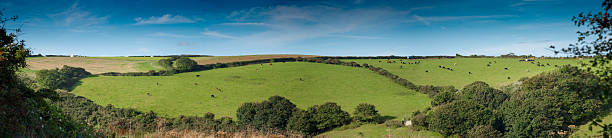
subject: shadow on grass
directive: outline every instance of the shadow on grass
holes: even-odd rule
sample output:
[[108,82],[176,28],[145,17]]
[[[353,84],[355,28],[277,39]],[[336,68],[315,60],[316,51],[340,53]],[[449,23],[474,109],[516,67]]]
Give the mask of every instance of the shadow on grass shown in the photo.
[[72,90],[73,90],[77,87],[81,85],[82,85],[83,82],[82,81],[83,79],[93,77],[99,77],[99,75],[88,75],[88,76],[81,78],[66,91],[72,92]]

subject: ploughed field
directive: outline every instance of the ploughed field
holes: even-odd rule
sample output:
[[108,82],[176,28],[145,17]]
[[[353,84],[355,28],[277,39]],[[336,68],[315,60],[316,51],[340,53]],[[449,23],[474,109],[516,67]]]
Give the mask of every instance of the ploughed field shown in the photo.
[[271,96],[278,95],[288,98],[300,108],[304,109],[313,105],[328,102],[335,102],[342,106],[342,109],[351,113],[359,103],[369,103],[375,105],[382,115],[400,118],[406,117],[414,111],[424,109],[429,106],[430,100],[426,95],[405,88],[393,82],[389,79],[364,68],[359,68],[344,66],[317,63],[295,62],[265,64],[261,64],[176,74],[172,76],[101,76],[89,77],[81,80],[81,84],[73,90],[74,94],[88,98],[101,105],[112,104],[117,107],[126,108],[134,108],[141,111],[147,111],[151,110],[166,116],[193,115],[201,116],[208,112],[212,112],[219,117],[226,116],[235,117],[236,110],[244,102],[260,102]]
[[454,86],[458,89],[475,81],[483,81],[494,87],[498,87],[516,82],[523,77],[530,77],[545,71],[549,71],[555,69],[555,65],[559,66],[569,64],[578,66],[581,60],[571,59],[534,59],[534,61],[519,61],[519,58],[456,58],[454,59],[420,59],[416,60],[398,59],[389,60],[383,59],[353,59],[341,60],[347,62],[354,61],[360,64],[367,64],[386,69],[390,72],[410,81],[417,85]]

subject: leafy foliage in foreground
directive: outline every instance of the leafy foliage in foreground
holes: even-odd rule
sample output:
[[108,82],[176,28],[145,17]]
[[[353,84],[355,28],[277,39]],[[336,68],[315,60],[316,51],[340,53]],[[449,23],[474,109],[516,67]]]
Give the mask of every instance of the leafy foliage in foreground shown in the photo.
[[[498,133],[483,133],[492,129],[508,137],[542,137],[559,136],[567,133],[569,125],[577,125],[584,124],[594,118],[602,111],[604,102],[598,97],[602,96],[600,92],[607,89],[597,77],[576,67],[564,66],[555,71],[538,75],[523,81],[520,85],[520,89],[508,97],[505,92],[489,87],[485,82],[475,82],[464,87],[461,91],[454,93],[445,92],[437,94],[432,102],[433,109],[424,113],[418,112],[413,115],[414,125],[423,126],[448,136],[454,135],[495,137]],[[427,122],[422,121],[424,116]]]

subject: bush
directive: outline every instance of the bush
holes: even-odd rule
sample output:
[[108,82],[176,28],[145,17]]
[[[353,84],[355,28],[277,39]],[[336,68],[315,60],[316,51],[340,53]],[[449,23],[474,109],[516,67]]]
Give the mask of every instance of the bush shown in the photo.
[[288,120],[287,125],[287,130],[296,131],[306,135],[310,135],[315,133],[317,130],[316,126],[316,122],[314,122],[312,118],[312,114],[306,111],[300,109],[296,109],[290,119]]
[[317,124],[316,127],[319,131],[320,132],[326,131],[349,123],[351,119],[348,113],[342,110],[340,106],[335,103],[334,103],[329,102],[322,105],[316,105],[312,107],[311,106],[308,110],[313,116],[313,120]]
[[404,126],[403,122],[399,120],[386,120],[384,123],[385,126],[391,128],[398,128]]
[[537,75],[528,79],[521,84],[521,89],[502,105],[501,112],[504,114],[503,121],[506,130],[505,135],[511,137],[550,137],[550,132],[555,132],[561,130],[570,130],[567,126],[572,125],[584,124],[592,119],[601,112],[602,108],[604,102],[599,99],[603,91],[610,90],[600,83],[599,78],[587,72],[574,67],[564,66],[558,70],[551,72]]
[[484,125],[480,125],[471,129],[468,133],[467,137],[476,138],[497,138],[502,137],[502,135],[499,131],[495,130],[492,126]]
[[476,81],[476,82],[469,84],[464,87],[459,95],[459,99],[466,100],[470,100],[478,104],[480,104],[484,106],[493,110],[500,106],[506,99],[507,95],[500,90],[499,90],[489,87],[489,85],[484,82],[480,81]]
[[197,66],[197,62],[187,57],[181,57],[177,59],[174,64],[175,65],[177,70],[184,71],[189,71],[193,70]]
[[426,115],[423,113],[419,111],[417,111],[413,113],[411,120],[410,120],[413,126],[418,126],[427,128],[428,127]]
[[157,62],[159,62],[159,65],[163,67],[163,68],[168,70],[169,69],[173,69],[174,67],[172,65],[172,60],[170,59],[161,59]]
[[432,100],[431,103],[432,106],[436,106],[452,102],[454,99],[454,92],[448,91],[443,91],[445,92],[441,92],[435,95]]
[[296,110],[296,106],[287,99],[283,97],[277,96],[272,96],[266,101],[259,103],[244,103],[238,108],[236,116],[239,121],[244,124],[253,126],[257,128],[273,128],[277,129],[282,130],[286,129],[286,125],[294,110]]
[[361,103],[363,104],[360,104],[356,107],[354,112],[353,113],[353,118],[355,121],[364,122],[372,122],[377,123],[380,119],[381,116],[375,108],[375,106],[370,104],[365,103]]
[[436,107],[431,115],[427,117],[428,119],[429,128],[432,130],[448,136],[457,134],[463,136],[465,136],[469,130],[475,126],[480,125],[492,125],[496,122],[495,120],[496,118],[491,110],[479,104],[466,100],[457,100],[448,104],[444,104]]
[[73,86],[78,83],[79,79],[87,76],[92,74],[82,69],[84,68],[72,67],[64,65],[61,69],[51,69],[49,70],[45,69],[38,72],[35,74],[37,75],[36,80],[40,87],[53,90],[58,89],[64,89],[68,90],[72,89]]

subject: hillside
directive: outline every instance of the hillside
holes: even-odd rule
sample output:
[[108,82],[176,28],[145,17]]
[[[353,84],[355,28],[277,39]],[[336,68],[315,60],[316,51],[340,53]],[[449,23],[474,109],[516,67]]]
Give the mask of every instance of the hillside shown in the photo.
[[118,107],[129,107],[144,111],[152,110],[165,116],[192,115],[202,115],[207,112],[216,113],[218,117],[227,116],[233,117],[237,108],[241,103],[260,101],[274,95],[285,96],[301,108],[303,108],[326,102],[337,102],[343,109],[351,113],[357,104],[366,102],[375,105],[382,115],[401,118],[414,111],[426,108],[430,100],[426,95],[409,90],[392,82],[388,79],[366,69],[315,63],[289,62],[287,63],[280,63],[246,66],[176,74],[172,76],[154,76],[134,77],[102,76],[83,79],[81,84],[72,92],[78,95],[86,97],[101,105],[112,104]]

